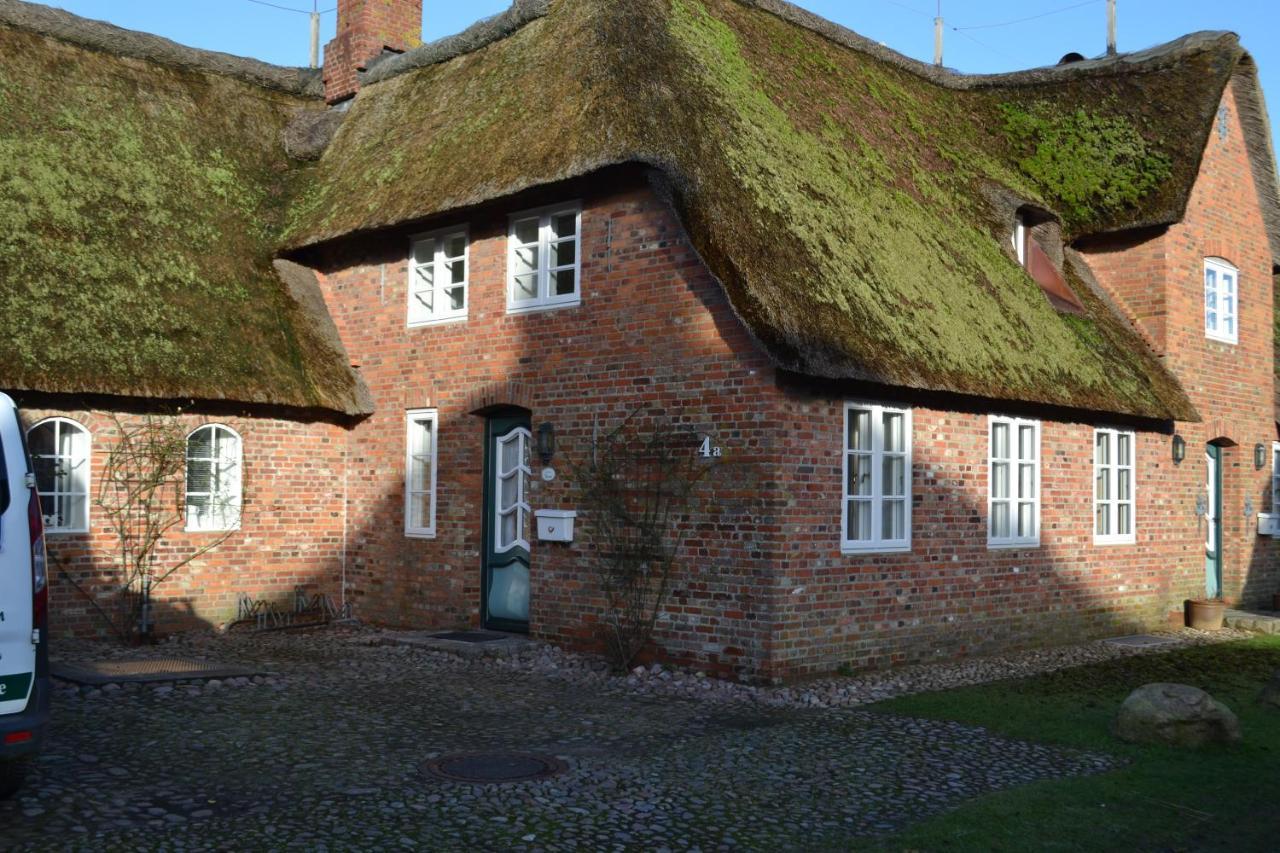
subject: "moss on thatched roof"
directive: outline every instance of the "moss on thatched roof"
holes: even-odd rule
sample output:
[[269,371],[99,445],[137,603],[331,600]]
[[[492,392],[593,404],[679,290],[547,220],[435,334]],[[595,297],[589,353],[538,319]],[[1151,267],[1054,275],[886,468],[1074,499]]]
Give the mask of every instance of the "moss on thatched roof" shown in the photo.
[[1017,201],[1054,212],[1066,237],[1172,222],[1181,218],[1220,96],[1244,54],[1232,34],[1202,34],[1148,54],[1012,75],[967,78],[921,66],[775,0],[552,0],[548,9],[526,4],[524,19],[462,55],[400,57],[359,94],[312,182],[292,209],[285,245],[296,248],[437,214],[627,161],[657,166],[697,248],[724,285],[736,311],[781,367],[801,373],[1167,419],[1198,418],[1183,391],[1119,314],[1077,280],[1087,311],[1083,317],[1057,313],[1005,248]]
[[0,386],[10,389],[252,402],[356,414],[370,409],[367,392],[352,371],[327,317],[305,293],[305,284],[285,283],[272,265],[286,202],[303,175],[285,153],[280,136],[296,111],[323,107],[310,93],[311,76],[273,72],[262,64],[215,56],[210,67],[200,67],[198,54],[155,39],[123,40],[121,52],[105,52],[110,40],[91,22],[5,0],[0,6]]

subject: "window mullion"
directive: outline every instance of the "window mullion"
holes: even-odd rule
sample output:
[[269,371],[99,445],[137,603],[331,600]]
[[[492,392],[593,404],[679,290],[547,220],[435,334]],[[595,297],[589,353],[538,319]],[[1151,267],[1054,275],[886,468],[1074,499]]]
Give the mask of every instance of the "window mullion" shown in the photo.
[[884,500],[883,495],[883,410],[879,407],[871,407],[872,446],[870,456],[870,462],[872,470],[871,507],[871,541],[878,544],[882,542]]

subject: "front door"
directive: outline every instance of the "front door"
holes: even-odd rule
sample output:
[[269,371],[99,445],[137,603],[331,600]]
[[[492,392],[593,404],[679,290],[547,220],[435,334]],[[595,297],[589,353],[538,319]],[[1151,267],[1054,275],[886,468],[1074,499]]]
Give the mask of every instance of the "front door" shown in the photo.
[[485,431],[484,490],[484,514],[482,560],[482,608],[483,626],[488,629],[524,632],[528,630],[529,602],[528,482],[530,471],[530,420],[525,414],[504,414],[487,418]]
[[1222,542],[1222,474],[1221,470],[1222,452],[1221,447],[1214,445],[1206,445],[1206,509],[1205,513],[1206,527],[1205,549],[1206,588],[1207,598],[1217,598],[1221,593]]

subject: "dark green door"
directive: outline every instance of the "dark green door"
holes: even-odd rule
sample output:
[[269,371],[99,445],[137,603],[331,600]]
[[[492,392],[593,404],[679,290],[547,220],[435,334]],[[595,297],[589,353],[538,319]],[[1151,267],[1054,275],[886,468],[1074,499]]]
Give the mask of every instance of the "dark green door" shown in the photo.
[[506,412],[489,417],[486,422],[484,472],[484,514],[482,560],[482,610],[484,627],[493,630],[527,632],[529,613],[529,546],[528,537],[529,507],[527,494],[530,469],[530,420],[526,413]]
[[1206,445],[1206,535],[1205,544],[1206,592],[1208,598],[1217,598],[1221,592],[1222,562],[1222,473],[1221,469],[1222,451],[1218,445]]

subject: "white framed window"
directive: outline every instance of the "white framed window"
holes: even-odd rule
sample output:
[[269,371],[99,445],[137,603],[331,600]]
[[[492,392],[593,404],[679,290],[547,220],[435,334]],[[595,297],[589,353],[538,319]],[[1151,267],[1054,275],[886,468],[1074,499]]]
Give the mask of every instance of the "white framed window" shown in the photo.
[[507,309],[509,313],[572,305],[580,303],[581,241],[581,204],[573,203],[524,212],[511,216],[509,234]]
[[435,536],[437,448],[437,411],[429,409],[409,410],[406,414],[405,514],[405,536],[418,538],[430,538]]
[[990,415],[989,422],[989,521],[988,544],[991,548],[1014,547],[1035,547],[1039,545],[1040,519],[1040,421]]
[[912,465],[911,450],[912,425],[910,410],[863,403],[848,403],[845,407],[845,423],[843,446],[842,551],[849,553],[903,551],[910,550]]
[[1094,538],[1095,544],[1129,544],[1135,542],[1135,469],[1136,438],[1133,432],[1098,427],[1095,431],[1094,485],[1095,533]]
[[467,314],[469,270],[469,241],[467,229],[464,225],[413,236],[411,244],[408,291],[408,326],[419,326],[466,318]]
[[186,530],[196,532],[220,532],[238,529],[241,521],[242,481],[242,443],[239,434],[226,425],[211,424],[200,427],[188,435],[186,450],[186,483],[185,488]]
[[1271,492],[1271,513],[1274,515],[1280,515],[1280,442],[1273,442],[1271,447],[1272,463]]
[[1206,258],[1204,264],[1205,323],[1205,333],[1208,338],[1234,344],[1238,342],[1238,270],[1226,261],[1218,258]]
[[527,484],[531,472],[530,459],[531,432],[527,429],[519,428],[496,440],[496,458],[494,468],[495,492],[497,499],[495,508],[494,541],[495,552],[500,554],[517,547],[528,550],[530,546],[527,535],[530,506],[527,499]]
[[1026,254],[1027,229],[1025,219],[1019,214],[1015,219],[1015,223],[1012,236],[1013,246],[1019,264],[1025,267],[1027,263]]
[[67,418],[56,417],[39,422],[28,431],[27,436],[45,528],[49,533],[83,533],[89,531],[90,434],[83,426]]

